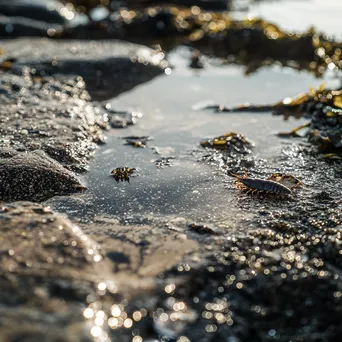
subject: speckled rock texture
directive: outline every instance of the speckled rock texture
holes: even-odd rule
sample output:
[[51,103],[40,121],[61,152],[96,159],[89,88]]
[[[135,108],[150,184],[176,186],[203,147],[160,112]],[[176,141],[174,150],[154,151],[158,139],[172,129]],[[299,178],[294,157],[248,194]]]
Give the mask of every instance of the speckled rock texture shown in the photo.
[[[28,200],[41,201],[55,195],[60,195],[85,190],[86,188],[71,171],[67,170],[59,163],[46,155],[43,151],[38,150],[30,153],[15,153],[15,155],[0,159],[0,199],[8,201],[19,200]],[[2,154],[0,149],[0,155],[4,155],[6,149]]]
[[[0,254],[0,310],[1,314],[0,327],[0,341],[90,341],[90,332],[82,316],[82,309],[85,305],[87,296],[91,294],[96,295],[96,281],[100,273],[96,265],[102,263],[102,258],[97,245],[66,219],[51,212],[49,208],[28,202],[17,202],[13,204],[3,205],[0,209],[0,241],[1,245]],[[101,271],[105,270],[102,264]]]
[[102,100],[112,98],[123,92],[131,89],[137,85],[150,80],[163,73],[168,64],[164,59],[164,54],[141,45],[133,44],[117,40],[103,41],[53,40],[40,38],[28,39],[23,38],[19,39],[6,41],[2,46],[5,52],[3,58],[15,58],[12,68],[13,72],[20,73],[24,67],[35,69],[35,75],[40,76],[54,75],[81,76],[85,84],[85,88],[89,93],[93,100]]

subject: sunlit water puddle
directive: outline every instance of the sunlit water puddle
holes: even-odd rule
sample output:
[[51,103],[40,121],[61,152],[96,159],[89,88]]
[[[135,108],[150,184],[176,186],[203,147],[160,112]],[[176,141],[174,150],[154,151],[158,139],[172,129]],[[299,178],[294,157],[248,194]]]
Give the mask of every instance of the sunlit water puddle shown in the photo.
[[[48,201],[55,209],[73,217],[91,220],[98,215],[113,215],[125,222],[141,222],[145,216],[159,218],[182,216],[193,221],[218,222],[222,221],[227,222],[233,227],[240,221],[241,217],[247,218],[252,213],[242,212],[236,204],[238,194],[229,183],[232,179],[204,163],[199,163],[192,151],[201,149],[199,143],[202,139],[217,136],[231,131],[244,134],[255,143],[252,157],[266,160],[269,168],[279,172],[277,161],[285,146],[297,142],[278,138],[275,133],[282,131],[288,131],[305,122],[303,119],[284,121],[282,117],[274,116],[269,113],[232,113],[219,114],[204,110],[192,110],[194,105],[200,103],[209,103],[235,105],[248,102],[259,104],[272,103],[308,90],[310,86],[317,87],[323,82],[304,72],[298,72],[277,67],[265,68],[248,77],[244,76],[242,67],[232,65],[224,66],[208,66],[206,70],[195,72],[187,67],[189,60],[189,51],[181,48],[170,56],[170,61],[176,67],[171,75],[160,77],[133,90],[113,100],[111,104],[113,108],[136,107],[143,111],[144,115],[137,125],[121,130],[112,130],[108,135],[107,145],[99,148],[84,179],[89,189],[85,194],[56,198]],[[137,169],[137,176],[131,178],[130,183],[124,182],[117,183],[110,175],[111,170],[121,166],[133,167]],[[143,136],[152,136],[153,140],[148,142],[148,148],[136,148],[125,145],[125,140],[120,138],[130,135]],[[175,157],[171,161],[171,167],[157,168],[154,161],[162,157]],[[334,85],[335,80],[330,80],[327,85]],[[160,154],[155,154],[156,147]]]

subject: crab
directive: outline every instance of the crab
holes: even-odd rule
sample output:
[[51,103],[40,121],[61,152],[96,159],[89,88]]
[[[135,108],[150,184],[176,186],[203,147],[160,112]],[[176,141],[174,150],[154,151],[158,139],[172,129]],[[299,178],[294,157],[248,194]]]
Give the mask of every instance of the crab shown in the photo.
[[112,175],[118,184],[120,181],[121,179],[122,183],[124,181],[130,182],[130,178],[136,170],[135,168],[123,167],[120,167],[116,168],[111,171],[111,175]]

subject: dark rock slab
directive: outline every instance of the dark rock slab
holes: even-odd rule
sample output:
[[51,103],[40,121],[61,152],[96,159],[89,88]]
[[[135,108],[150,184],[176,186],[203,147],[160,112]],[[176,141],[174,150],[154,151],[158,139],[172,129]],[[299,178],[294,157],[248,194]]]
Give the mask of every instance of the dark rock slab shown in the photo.
[[4,16],[11,17],[16,17],[27,18],[40,21],[47,23],[61,24],[66,24],[68,20],[65,17],[60,10],[63,6],[60,2],[51,0],[43,1],[36,1],[18,0],[14,1],[8,0],[2,0],[0,4],[0,14]]
[[164,54],[143,46],[119,41],[60,41],[36,39],[22,39],[5,42],[2,47],[5,51],[6,55],[16,59],[12,69],[18,71],[26,66],[35,69],[37,75],[69,75],[82,76],[86,84],[86,88],[94,100],[103,100],[111,98],[131,89],[137,85],[146,82],[163,73],[168,64],[164,59]]
[[67,194],[87,189],[76,177],[73,173],[66,169],[60,164],[49,157],[42,151],[35,151],[31,153],[19,153],[0,160],[0,198],[7,201],[16,200],[26,200],[41,201],[55,195]]
[[13,203],[2,203],[0,210],[0,222],[1,249],[0,270],[17,273],[21,270],[23,273],[45,277],[53,277],[57,275],[60,278],[77,279],[81,278],[91,280],[98,276],[99,272],[95,270],[96,263],[101,261],[102,257],[99,253],[99,247],[93,242],[77,227],[64,217],[53,212],[49,207],[45,207],[35,203],[27,202],[17,202]]
[[[197,243],[186,239],[183,235],[168,230],[166,235],[157,228],[146,226],[121,226],[111,218],[101,218],[91,225],[86,227],[91,235],[102,244],[101,248],[94,240],[81,229],[60,215],[52,212],[49,207],[29,202],[17,202],[13,203],[3,203],[0,209],[0,341],[93,341],[96,335],[106,336],[108,341],[132,341],[132,330],[141,328],[140,335],[156,336],[153,331],[146,331],[152,328],[151,316],[147,315],[142,325],[131,320],[134,311],[155,306],[156,301],[143,295],[156,289],[156,276],[181,260],[184,255],[197,249]],[[128,303],[128,298],[137,297],[141,307]],[[113,331],[116,316],[122,322]],[[122,324],[127,317],[126,326]],[[103,230],[105,224],[109,229]]]

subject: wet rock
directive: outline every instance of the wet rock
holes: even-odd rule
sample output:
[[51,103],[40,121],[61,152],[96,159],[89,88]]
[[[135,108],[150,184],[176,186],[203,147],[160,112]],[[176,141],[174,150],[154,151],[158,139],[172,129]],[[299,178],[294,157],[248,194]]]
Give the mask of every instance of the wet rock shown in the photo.
[[127,126],[133,125],[137,123],[138,119],[139,119],[143,116],[142,112],[134,110],[121,110],[121,111],[108,108],[106,108],[108,115],[108,121],[111,127],[114,128],[127,128]]
[[62,24],[60,25],[67,23],[67,19],[62,14],[60,10],[63,5],[60,2],[52,0],[44,1],[32,1],[18,0],[14,1],[6,0],[2,0],[0,4],[0,14],[4,16],[11,17],[16,17],[27,18],[47,23]]
[[75,175],[63,167],[58,162],[48,157],[43,151],[35,151],[31,153],[19,153],[13,156],[9,156],[0,160],[0,198],[5,201],[20,200],[42,201],[47,199],[51,196],[72,193],[86,189],[86,187],[77,179]]
[[1,288],[0,301],[1,322],[0,327],[1,341],[66,341],[91,341],[90,327],[83,315],[83,310],[87,303],[87,296],[91,295],[96,300],[96,282],[104,276],[106,268],[98,251],[98,246],[93,242],[77,227],[64,218],[52,212],[49,208],[28,202],[18,202],[11,204],[3,204],[0,210],[0,284]]
[[54,35],[58,32],[62,32],[62,26],[58,25],[54,25],[28,18],[14,17],[4,17],[0,16],[0,37],[7,38],[13,38],[23,36],[38,37],[48,37],[50,32],[50,35]]
[[95,263],[101,261],[102,257],[99,253],[99,247],[78,228],[65,218],[53,212],[49,207],[45,207],[31,202],[16,202],[14,203],[3,203],[0,209],[0,218],[1,224],[0,232],[2,244],[0,266],[2,271],[23,272],[39,275],[42,277],[58,275],[61,278],[79,279],[82,275],[83,279],[95,279],[98,273],[95,269]]
[[93,100],[103,100],[112,98],[123,92],[127,91],[139,84],[148,81],[157,76],[163,73],[168,64],[164,59],[164,54],[142,46],[118,41],[104,41],[100,42],[92,41],[63,41],[41,40],[37,39],[33,40],[28,40],[22,39],[19,41],[8,41],[1,47],[6,51],[6,55],[16,59],[16,61],[13,65],[13,70],[18,71],[27,66],[35,70],[37,75],[66,75],[81,76],[86,84],[86,88]]
[[[96,112],[95,106],[89,102],[89,95],[84,88],[84,83],[81,78],[72,78],[61,80],[33,76],[29,70],[25,70],[22,75],[15,75],[8,73],[1,75],[2,86],[8,90],[7,94],[0,94],[0,136],[0,147],[20,151],[43,150],[53,158],[57,160],[65,166],[76,171],[84,171],[90,157],[96,148],[98,140],[106,126],[104,119],[104,112]],[[19,87],[20,91],[13,91],[13,84]],[[7,149],[2,155],[9,153]]]
[[[113,269],[116,275],[116,279],[121,281],[128,286],[127,279],[131,279],[130,282],[134,287],[141,286],[145,283],[153,281],[152,278],[165,271],[181,260],[186,255],[197,249],[197,242],[190,240],[182,240],[177,238],[178,233],[170,230],[157,228],[146,225],[140,225],[136,226],[132,225],[119,225],[115,217],[97,216],[93,223],[85,224],[81,225],[82,229],[91,237],[101,245],[103,249],[107,251],[107,256],[113,264]],[[135,277],[141,277],[140,282],[134,283]],[[167,258],[163,257],[168,254]]]
[[0,158],[9,158],[15,156],[17,153],[17,151],[12,148],[8,148],[2,147],[4,148],[0,148]]

